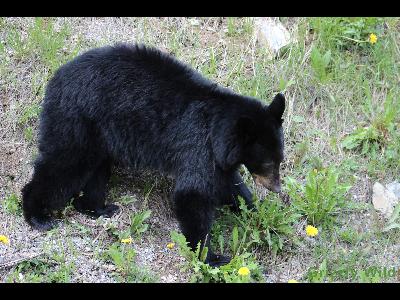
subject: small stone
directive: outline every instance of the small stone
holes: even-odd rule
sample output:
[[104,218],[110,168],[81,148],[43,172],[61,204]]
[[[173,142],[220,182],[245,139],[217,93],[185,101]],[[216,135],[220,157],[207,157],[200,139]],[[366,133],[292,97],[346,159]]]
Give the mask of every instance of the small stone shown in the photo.
[[104,266],[103,264],[103,268],[108,271],[115,271],[116,269],[117,268],[113,265],[109,265],[105,264]]
[[199,26],[200,25],[200,21],[197,19],[189,19],[190,24],[193,26]]
[[400,198],[400,183],[395,181],[391,183],[386,185],[387,190],[388,190],[394,194],[397,198]]
[[398,203],[398,199],[394,193],[387,189],[381,184],[378,182],[376,182],[373,187],[373,193],[372,202],[374,206],[374,208],[383,214],[386,218],[390,217],[394,209],[394,206]]
[[261,42],[271,53],[276,54],[283,47],[287,45],[293,41],[287,29],[277,19],[268,17],[258,17],[255,22],[255,31],[257,40]]

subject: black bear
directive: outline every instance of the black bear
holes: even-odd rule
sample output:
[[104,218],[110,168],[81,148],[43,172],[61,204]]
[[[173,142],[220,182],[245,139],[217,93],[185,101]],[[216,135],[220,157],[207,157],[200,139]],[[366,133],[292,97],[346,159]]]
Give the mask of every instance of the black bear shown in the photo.
[[[157,49],[140,45],[117,44],[113,46],[92,49],[60,67],[48,84],[42,106],[38,140],[39,154],[34,164],[34,173],[32,179],[22,190],[24,215],[27,222],[36,229],[49,231],[55,224],[51,213],[61,209],[74,197],[73,204],[78,211],[94,216],[111,216],[118,210],[118,206],[111,204],[105,205],[106,189],[112,164],[116,163],[139,169],[148,168],[173,176],[176,182],[173,199],[176,215],[183,233],[193,249],[200,243],[209,247],[209,234],[216,207],[226,204],[235,205],[239,195],[244,198],[248,206],[252,207],[252,194],[243,182],[237,168],[244,164],[257,182],[275,192],[280,192],[279,166],[283,159],[283,142],[282,117],[285,107],[285,97],[278,93],[269,106],[254,98],[240,95],[205,78],[191,68]],[[227,263],[229,259],[221,255],[216,255],[209,249],[206,262],[214,266]]]

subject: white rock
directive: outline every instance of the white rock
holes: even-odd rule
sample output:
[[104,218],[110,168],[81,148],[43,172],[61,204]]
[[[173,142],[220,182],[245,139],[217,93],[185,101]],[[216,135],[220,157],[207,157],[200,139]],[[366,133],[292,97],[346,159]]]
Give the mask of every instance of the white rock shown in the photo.
[[391,183],[386,185],[387,190],[391,191],[397,198],[400,198],[400,183],[395,181]]
[[386,218],[390,217],[393,211],[394,207],[398,202],[399,200],[393,192],[387,189],[381,184],[378,182],[376,182],[373,187],[373,194],[372,201],[374,208],[383,214]]
[[190,24],[193,26],[199,26],[200,25],[200,21],[197,19],[189,19]]
[[292,40],[288,31],[279,21],[277,18],[265,17],[260,17],[255,19],[255,28],[256,38],[259,42],[265,46],[274,54],[275,54],[283,47],[289,44]]

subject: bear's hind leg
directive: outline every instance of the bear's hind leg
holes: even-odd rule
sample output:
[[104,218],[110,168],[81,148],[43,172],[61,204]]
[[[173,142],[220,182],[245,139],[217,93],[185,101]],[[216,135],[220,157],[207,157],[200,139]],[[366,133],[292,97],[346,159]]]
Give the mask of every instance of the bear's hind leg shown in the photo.
[[80,165],[60,166],[57,159],[38,159],[35,164],[33,176],[31,180],[22,190],[22,203],[25,220],[34,228],[43,231],[52,229],[57,224],[52,217],[52,212],[59,210],[65,207],[67,202],[79,189],[81,182],[81,171]]
[[111,164],[108,160],[104,160],[100,165],[93,173],[87,182],[83,190],[83,194],[79,196],[74,199],[73,204],[76,210],[80,212],[96,218],[102,216],[111,217],[119,211],[119,207],[114,204],[105,204],[106,193],[106,189],[107,183],[110,177],[111,171]]
[[51,216],[51,212],[47,209],[45,204],[43,200],[46,196],[46,185],[42,184],[35,178],[22,189],[23,204],[22,205],[25,219],[29,225],[36,229],[40,231],[47,231],[55,227],[56,223]]

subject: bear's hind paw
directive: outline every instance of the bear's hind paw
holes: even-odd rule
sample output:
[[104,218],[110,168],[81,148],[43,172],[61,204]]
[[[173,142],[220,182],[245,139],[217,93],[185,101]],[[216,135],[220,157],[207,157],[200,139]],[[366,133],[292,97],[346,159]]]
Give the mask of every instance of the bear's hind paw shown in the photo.
[[50,217],[37,217],[33,216],[28,218],[28,223],[35,229],[41,231],[48,231],[56,227],[57,223],[55,220]]

